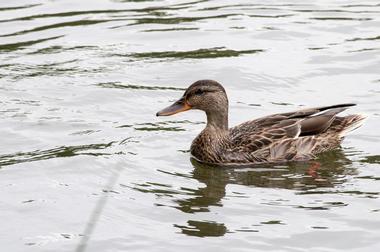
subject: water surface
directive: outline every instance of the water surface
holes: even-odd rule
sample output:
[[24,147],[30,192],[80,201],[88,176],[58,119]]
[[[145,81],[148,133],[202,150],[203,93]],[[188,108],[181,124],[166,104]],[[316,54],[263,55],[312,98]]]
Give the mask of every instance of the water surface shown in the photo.
[[[8,251],[324,251],[376,251],[380,249],[380,164],[380,101],[380,5],[378,1],[257,1],[193,1],[189,0],[135,1],[116,0],[66,1],[20,0],[0,2],[0,216],[3,221],[0,229],[2,249]],[[358,103],[349,112],[371,115],[365,125],[346,138],[341,149],[320,155],[316,161],[231,169],[219,169],[203,165],[191,160],[188,150],[192,140],[204,126],[205,117],[201,112],[193,111],[167,118],[156,118],[155,113],[181,96],[187,86],[198,79],[216,79],[226,87],[230,101],[230,124],[234,125],[259,116],[307,107],[349,102]]]

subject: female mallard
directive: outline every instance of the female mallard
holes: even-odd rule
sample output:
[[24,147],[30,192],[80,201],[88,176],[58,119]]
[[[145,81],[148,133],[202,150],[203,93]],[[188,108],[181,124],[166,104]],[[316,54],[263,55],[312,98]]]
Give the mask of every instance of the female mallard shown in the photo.
[[356,114],[342,117],[335,116],[354,104],[343,104],[299,110],[292,112],[271,115],[243,123],[232,128],[228,128],[228,100],[224,87],[217,82],[212,80],[200,80],[188,87],[181,99],[170,106],[158,112],[156,116],[167,116],[191,109],[197,109],[205,111],[207,118],[207,124],[205,128],[193,141],[191,147],[191,154],[197,159],[202,162],[214,164],[241,164],[271,162],[280,162],[298,160],[307,160],[313,158],[315,154],[338,147],[345,134],[361,126],[366,116]]

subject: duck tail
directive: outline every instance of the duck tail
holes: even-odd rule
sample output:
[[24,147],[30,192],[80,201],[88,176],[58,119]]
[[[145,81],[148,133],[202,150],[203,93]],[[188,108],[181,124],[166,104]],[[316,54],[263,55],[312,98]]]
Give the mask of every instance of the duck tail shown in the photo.
[[363,114],[353,114],[355,115],[351,115],[341,118],[343,119],[341,124],[342,126],[340,131],[339,134],[340,137],[343,137],[349,133],[363,125],[368,116]]

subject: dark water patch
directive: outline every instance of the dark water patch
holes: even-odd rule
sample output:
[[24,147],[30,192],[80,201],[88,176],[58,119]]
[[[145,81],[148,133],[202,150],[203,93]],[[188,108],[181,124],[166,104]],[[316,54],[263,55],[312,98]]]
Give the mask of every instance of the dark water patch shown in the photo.
[[188,174],[177,172],[166,171],[161,169],[157,169],[158,172],[168,175],[176,177],[180,177],[190,179],[192,178],[192,176]]
[[262,29],[269,30],[280,30],[280,29],[270,26],[263,26]]
[[349,53],[364,52],[369,51],[380,50],[380,48],[362,48],[364,49],[352,50],[346,51]]
[[0,52],[3,51],[13,51],[17,50],[22,49],[29,46],[47,41],[57,39],[65,36],[63,35],[59,36],[56,36],[42,39],[26,41],[22,42],[6,44],[0,44]]
[[337,9],[296,9],[298,10],[293,10],[291,11],[298,12],[303,12],[320,13],[379,13],[379,11],[371,11],[365,10],[355,11],[351,10]]
[[75,50],[89,50],[99,48],[95,46],[76,46],[72,47],[56,46],[50,46],[50,47],[39,49],[33,52],[28,53],[26,53],[30,55],[39,54],[53,54],[58,53]]
[[376,180],[380,180],[380,177],[368,176],[359,176],[355,178],[360,179],[365,179]]
[[101,83],[95,84],[98,86],[103,88],[107,88],[126,89],[145,90],[168,90],[183,91],[187,89],[183,88],[179,88],[166,86],[153,86],[139,85],[127,84],[123,84],[120,82],[107,82],[105,83]]
[[[39,64],[36,66],[42,67],[55,66],[59,66],[65,64],[74,63],[80,61],[77,59],[73,59],[71,60],[61,61],[57,61],[53,63]],[[34,65],[22,64],[16,64],[13,66],[24,66],[26,70],[27,69],[33,69],[34,67]]]
[[325,47],[311,47],[307,49],[311,50],[322,50],[327,48]]
[[[218,19],[225,18],[233,16],[235,16],[238,14],[226,14],[222,15],[209,16],[197,17],[181,17],[161,18],[136,18],[134,23],[126,25],[129,26],[133,25],[154,24],[174,24],[187,23],[210,19]],[[118,26],[116,27],[112,27],[115,28],[119,28],[124,26]]]
[[134,127],[135,130],[142,131],[184,131],[186,130],[179,127],[162,127],[158,126],[156,127]]
[[[224,9],[233,10],[281,10],[281,8],[276,8],[279,7],[295,7],[299,6],[304,7],[309,5],[307,4],[274,4],[265,3],[261,4],[233,4],[216,6],[210,7],[206,7],[198,10],[201,11],[220,10]],[[230,8],[235,8],[237,9],[232,9]],[[240,7],[238,8],[235,7]]]
[[45,14],[32,15],[23,17],[20,17],[12,19],[0,20],[0,24],[2,22],[24,21],[46,18],[61,17],[68,17],[85,15],[104,14],[122,13],[125,12],[147,12],[158,9],[166,9],[163,7],[161,8],[154,8],[132,9],[119,9],[97,10],[75,11],[66,12],[62,12]]
[[270,4],[264,3],[266,4],[257,4],[257,6],[270,6],[287,7],[298,7],[313,6],[312,4],[300,3],[302,4],[293,3],[295,4],[287,3],[274,4]]
[[268,220],[270,221],[260,222],[261,224],[270,225],[285,225],[285,223],[284,223],[280,220]]
[[188,193],[190,197],[183,199],[178,199],[172,200],[175,204],[174,208],[184,213],[190,213],[190,214],[206,212],[210,212],[210,206],[222,207],[221,199],[225,196],[225,188],[215,187],[212,188],[208,187],[202,187],[192,191]]
[[83,20],[66,22],[58,23],[55,24],[42,26],[27,30],[17,32],[3,35],[0,35],[0,37],[5,37],[21,35],[29,33],[34,32],[42,31],[52,29],[66,27],[85,26],[112,21],[118,21],[122,19],[114,20],[109,19],[107,20]]
[[126,145],[128,143],[138,143],[140,142],[133,137],[128,137],[124,139],[119,142],[119,145]]
[[81,11],[63,12],[47,14],[41,14],[28,16],[15,18],[12,19],[0,20],[0,24],[2,22],[25,21],[43,18],[62,17],[67,17],[80,15],[91,14],[99,14],[119,12],[119,10],[94,10],[90,11]]
[[30,77],[45,76],[54,76],[65,75],[69,73],[89,72],[93,71],[98,71],[98,69],[93,70],[86,69],[82,69],[82,70],[75,66],[73,67],[68,67],[64,65],[69,64],[76,63],[79,61],[74,59],[75,60],[70,60],[62,62],[58,62],[46,64],[31,65],[21,64],[15,64],[11,67],[7,67],[8,70],[13,71],[7,76],[13,79],[17,80]]
[[186,223],[189,225],[182,225],[174,224],[174,227],[180,228],[181,229],[181,233],[189,236],[202,237],[216,237],[223,236],[228,232],[227,228],[224,223],[220,223],[209,221],[198,221],[190,220]]
[[23,244],[27,246],[32,246],[37,245],[37,243],[31,242],[28,242],[26,243]]
[[360,162],[368,163],[373,164],[380,164],[380,155],[373,155],[371,156],[367,156],[360,160]]
[[375,7],[380,6],[380,2],[379,4],[356,4],[342,5],[341,7],[345,8],[360,7]]
[[345,40],[350,42],[355,41],[363,41],[370,40],[368,41],[375,40],[379,40],[380,38],[380,36],[376,36],[374,37],[358,38],[356,38]]
[[271,104],[283,106],[287,106],[294,105],[294,104],[283,102],[270,102]]
[[21,111],[20,110],[20,108],[14,108],[10,109],[0,110],[0,113],[13,113]]
[[106,144],[94,144],[71,146],[63,146],[51,149],[45,150],[38,150],[30,152],[20,152],[12,154],[0,155],[0,167],[3,166],[11,165],[26,162],[45,160],[54,158],[71,157],[79,155],[87,155],[96,156],[105,155],[109,155],[108,153],[94,152],[97,150],[104,150],[116,142],[111,142]]
[[348,206],[348,204],[343,202],[325,202],[326,205],[334,206],[338,207],[343,206]]
[[175,4],[171,6],[178,6],[185,7],[183,6],[187,7],[185,6],[191,7],[195,5],[196,4],[201,3],[208,2],[211,0],[198,0],[196,1],[188,2]]
[[234,26],[232,27],[228,27],[231,29],[241,30],[246,29],[246,27],[240,26]]
[[259,107],[263,105],[256,103],[246,103],[238,101],[239,102],[235,102],[238,104],[242,104],[255,107]]
[[[231,10],[237,10],[241,11],[248,10],[280,10],[279,8],[271,7],[266,7],[262,5],[258,4],[232,4],[228,5],[224,5],[211,7],[207,7],[197,10],[200,11],[213,11],[226,9]],[[270,6],[272,5],[267,5]]]
[[39,106],[41,105],[40,101],[34,100],[28,100],[16,99],[12,99],[10,100],[16,103],[14,104],[19,104],[33,106]]
[[246,228],[242,228],[240,229],[236,229],[233,231],[238,232],[249,232],[247,233],[252,232],[259,232],[259,230],[255,229]]
[[295,194],[304,195],[323,194],[341,194],[345,195],[345,194],[349,195],[362,196],[370,196],[368,197],[380,195],[380,193],[378,192],[365,192],[354,190],[349,190],[345,191],[341,190],[311,190],[309,191],[304,191],[298,192]]
[[99,130],[83,130],[69,134],[72,135],[88,135],[93,134],[101,131]]
[[296,208],[308,210],[329,210],[329,208],[328,207],[320,206],[296,206]]
[[14,10],[23,9],[30,8],[42,5],[43,4],[31,4],[27,5],[20,6],[6,7],[2,7],[1,6],[0,11],[5,11]]
[[133,183],[133,186],[122,184],[120,184],[120,186],[128,188],[144,193],[151,193],[159,197],[165,196],[168,197],[172,197],[175,195],[182,195],[187,193],[180,190],[173,189],[172,186],[164,184],[151,182],[147,182],[145,183],[137,184],[139,183]]
[[181,120],[172,121],[174,120],[170,120],[166,121],[162,121],[157,123],[161,125],[179,124],[191,124],[195,125],[204,124],[206,123],[202,121],[197,121]]
[[337,21],[368,21],[373,19],[371,18],[358,18],[342,17],[313,17],[308,19],[317,20],[332,21],[330,20]]
[[146,182],[147,185],[158,186],[164,187],[171,188],[171,186],[166,184],[159,183],[153,182]]
[[188,28],[182,27],[184,28],[175,28],[159,29],[151,29],[140,31],[143,32],[162,32],[179,31],[184,31],[199,30],[199,28]]
[[115,127],[118,128],[128,128],[133,127],[133,125],[125,124],[127,125],[122,125]]
[[200,11],[212,11],[219,10],[232,7],[242,7],[253,6],[250,4],[232,4],[230,5],[223,5],[219,6],[207,7],[199,9],[197,10]]
[[73,67],[74,68],[66,68],[62,67],[56,68],[46,67],[45,69],[41,68],[39,70],[35,69],[34,71],[30,73],[26,73],[15,75],[11,75],[7,76],[15,80],[20,80],[26,78],[30,78],[42,76],[54,76],[65,75],[69,73],[76,73],[80,72],[77,68]]
[[282,18],[294,16],[294,14],[283,14],[281,15],[249,15],[249,17],[260,18]]
[[25,203],[30,203],[36,201],[34,200],[27,200],[20,202],[24,204]]
[[110,193],[119,194],[121,193],[114,190],[111,190],[103,189],[102,192],[106,193]]
[[0,68],[5,68],[13,66],[13,64],[0,64]]
[[242,50],[238,51],[238,50],[225,49],[225,47],[214,47],[216,48],[204,49],[200,49],[189,51],[168,51],[158,52],[136,53],[132,53],[127,56],[138,58],[165,58],[188,59],[197,59],[214,58],[233,57],[237,57],[246,54],[254,54],[259,53],[265,51],[261,49],[247,50]]

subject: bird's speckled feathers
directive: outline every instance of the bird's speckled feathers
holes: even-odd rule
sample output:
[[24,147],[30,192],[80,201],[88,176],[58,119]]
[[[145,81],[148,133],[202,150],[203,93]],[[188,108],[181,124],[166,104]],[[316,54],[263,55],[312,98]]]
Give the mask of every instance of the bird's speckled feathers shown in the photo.
[[[209,80],[196,81],[189,87],[182,98],[174,104],[163,111],[173,114],[184,110],[177,107],[181,104],[188,109],[199,109],[205,111],[207,116],[207,126],[194,140],[191,146],[191,154],[197,159],[202,162],[214,164],[240,164],[289,161],[296,160],[309,160],[316,154],[338,147],[345,134],[360,126],[366,117],[362,115],[336,116],[341,112],[356,104],[339,104],[330,106],[311,108],[286,113],[274,114],[243,123],[228,129],[228,100],[224,89],[219,83]],[[161,115],[159,111],[156,115]]]

